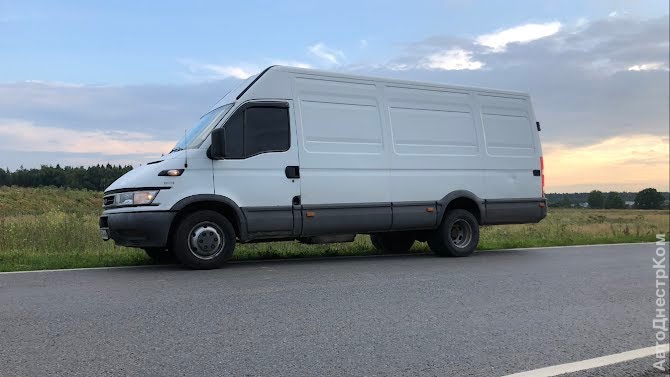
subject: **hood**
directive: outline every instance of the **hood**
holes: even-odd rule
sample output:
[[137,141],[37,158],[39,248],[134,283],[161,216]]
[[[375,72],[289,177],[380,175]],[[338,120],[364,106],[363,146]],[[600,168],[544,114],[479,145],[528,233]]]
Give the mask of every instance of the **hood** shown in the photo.
[[[158,176],[158,173],[166,169],[166,163],[170,165],[170,168],[176,168],[176,164],[171,161],[178,159],[184,160],[186,151],[182,150],[168,154],[155,161],[136,167],[113,182],[110,186],[105,189],[105,192],[115,190],[141,188],[154,187],[159,187],[172,186],[165,181],[165,177]],[[183,162],[180,162],[180,166],[183,166]]]

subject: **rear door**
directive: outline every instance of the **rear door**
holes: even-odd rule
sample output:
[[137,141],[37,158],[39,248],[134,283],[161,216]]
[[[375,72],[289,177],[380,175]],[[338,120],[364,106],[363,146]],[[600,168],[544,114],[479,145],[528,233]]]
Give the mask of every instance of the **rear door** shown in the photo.
[[542,187],[540,171],[541,148],[537,132],[534,115],[528,97],[509,97],[479,94],[476,99],[481,110],[481,116],[485,145],[486,187],[488,192],[486,198],[495,199],[525,199],[542,197]]
[[[290,101],[263,101],[261,102],[248,102],[239,107],[224,124],[226,140],[226,152],[230,157],[223,160],[213,160],[215,194],[227,196],[240,206],[246,218],[249,235],[254,238],[273,237],[289,237],[300,231],[294,226],[293,203],[300,194],[300,182],[297,176],[298,157],[295,127],[292,121]],[[299,215],[296,220],[299,225]]]

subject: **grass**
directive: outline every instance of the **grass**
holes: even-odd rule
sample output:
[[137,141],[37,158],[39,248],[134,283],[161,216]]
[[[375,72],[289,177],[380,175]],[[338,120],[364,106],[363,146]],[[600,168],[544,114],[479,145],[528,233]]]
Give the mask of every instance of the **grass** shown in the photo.
[[[98,219],[101,209],[101,193],[91,191],[48,188],[14,188],[0,187],[0,271],[9,271],[89,267],[143,265],[152,263],[142,250],[114,246],[113,242],[101,241],[98,231]],[[538,224],[494,226],[482,228],[479,248],[483,250],[505,248],[655,241],[656,233],[668,233],[670,226],[670,213],[666,211],[559,209],[551,208],[548,217]],[[376,253],[367,236],[358,236],[353,243],[318,245],[304,245],[297,242],[278,242],[238,245],[233,258],[238,260],[327,256],[371,255]],[[416,243],[412,251],[417,253],[430,251],[424,243]]]

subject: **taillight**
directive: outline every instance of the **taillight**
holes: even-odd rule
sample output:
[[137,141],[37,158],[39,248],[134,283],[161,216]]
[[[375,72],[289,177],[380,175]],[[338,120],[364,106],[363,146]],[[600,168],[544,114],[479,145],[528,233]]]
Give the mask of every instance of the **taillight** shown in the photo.
[[543,199],[545,196],[545,190],[544,192],[545,184],[544,165],[543,160],[543,156],[541,156],[540,159],[540,166],[541,176],[542,194]]

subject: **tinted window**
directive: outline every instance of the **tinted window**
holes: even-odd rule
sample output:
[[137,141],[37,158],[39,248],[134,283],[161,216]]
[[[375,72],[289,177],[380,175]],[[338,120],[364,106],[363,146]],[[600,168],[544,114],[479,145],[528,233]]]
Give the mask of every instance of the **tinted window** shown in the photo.
[[246,157],[265,152],[287,151],[290,146],[290,130],[288,114],[288,109],[275,107],[252,107],[245,110],[244,145],[244,154]]
[[244,158],[243,148],[244,144],[243,139],[243,112],[238,111],[226,122],[225,129],[226,156],[230,158]]

